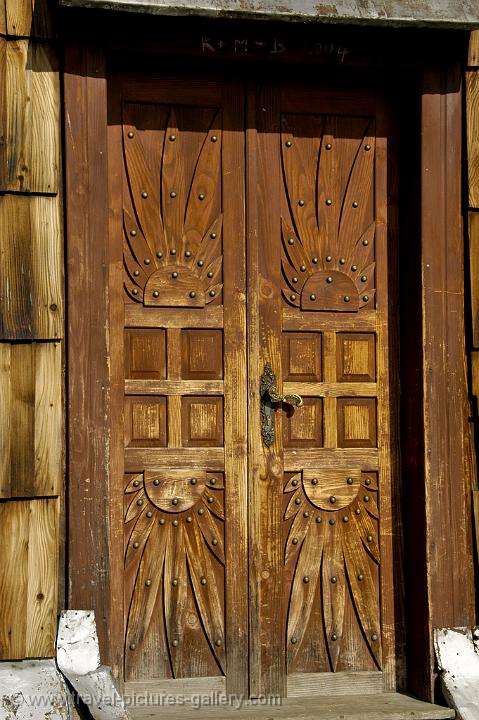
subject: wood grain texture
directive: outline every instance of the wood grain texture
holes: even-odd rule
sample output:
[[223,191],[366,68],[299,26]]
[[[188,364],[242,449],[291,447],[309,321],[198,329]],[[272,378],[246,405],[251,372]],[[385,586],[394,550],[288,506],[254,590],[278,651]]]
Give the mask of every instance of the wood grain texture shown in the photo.
[[57,611],[58,531],[59,499],[37,499],[33,500],[17,500],[0,504],[0,531],[2,551],[0,559],[0,601],[2,608],[2,616],[0,620],[0,659],[13,660],[31,657],[53,657],[55,652],[56,620]]
[[62,338],[64,333],[63,324],[63,242],[60,198],[56,197],[5,195],[0,198],[0,226],[3,240],[0,252],[0,338],[4,340],[44,340]]
[[[424,362],[423,369],[427,551],[427,565],[429,616],[431,625],[439,627],[470,625],[473,621],[473,577],[470,532],[470,489],[465,484],[466,468],[467,398],[465,370],[463,295],[463,242],[461,224],[461,183],[460,168],[457,162],[461,146],[461,91],[459,70],[454,66],[449,68],[430,68],[425,71],[422,106],[422,233],[423,343]],[[430,686],[421,689],[422,697],[431,699],[433,660],[430,656]],[[448,534],[443,533],[446,526],[452,529]]]
[[467,63],[469,67],[479,67],[479,30],[475,30],[470,33],[468,55],[468,63]]
[[0,18],[0,34],[15,37],[32,37],[44,39],[51,39],[55,37],[54,22],[54,6],[47,0],[5,0],[1,3]]
[[31,343],[25,344],[0,344],[1,381],[0,419],[2,430],[1,435],[0,498],[61,495],[62,490],[63,462],[63,434],[62,371],[62,352],[60,343]]
[[477,129],[479,126],[479,70],[470,70],[465,73],[466,79],[466,110],[467,132],[467,151],[469,194],[469,206],[472,208],[479,208],[479,139]]
[[57,50],[40,41],[23,39],[11,40],[0,38],[0,73],[3,97],[1,126],[3,130],[4,140],[0,148],[0,190],[5,191],[56,194],[61,186],[60,163],[60,91]]
[[468,225],[469,232],[468,236],[469,244],[469,263],[470,285],[470,300],[472,328],[472,346],[479,349],[479,212],[468,212]]

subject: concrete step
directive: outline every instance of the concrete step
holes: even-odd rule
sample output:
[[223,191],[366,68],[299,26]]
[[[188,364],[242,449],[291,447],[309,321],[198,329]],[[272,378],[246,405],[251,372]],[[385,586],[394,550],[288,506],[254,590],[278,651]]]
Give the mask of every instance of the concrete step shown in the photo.
[[159,696],[148,705],[142,707],[140,698],[129,697],[130,704],[129,710],[132,720],[162,719],[173,720],[448,720],[455,717],[454,710],[420,701],[407,695],[395,693],[383,693],[378,695],[343,695],[332,697],[323,696],[260,700],[244,700],[234,697],[230,703],[227,696],[216,694],[193,697],[189,699],[183,697]]

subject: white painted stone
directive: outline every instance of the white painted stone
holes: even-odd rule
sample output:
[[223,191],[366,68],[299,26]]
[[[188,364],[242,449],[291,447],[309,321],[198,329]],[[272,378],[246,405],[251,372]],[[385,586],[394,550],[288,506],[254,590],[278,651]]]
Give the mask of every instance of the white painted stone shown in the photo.
[[123,699],[116,687],[110,668],[100,665],[100,657],[94,612],[90,611],[69,610],[62,613],[60,618],[57,641],[57,661],[59,669],[69,681],[78,697],[86,704],[95,720],[130,720]]
[[467,628],[435,629],[434,637],[438,667],[441,673],[441,679],[444,695],[449,705],[455,709],[457,714],[457,720],[479,720],[479,644],[476,631],[472,632],[468,627]]
[[0,662],[0,720],[59,720],[72,720],[72,705],[69,692],[64,679],[57,669],[53,658],[41,660],[28,660],[16,662]]

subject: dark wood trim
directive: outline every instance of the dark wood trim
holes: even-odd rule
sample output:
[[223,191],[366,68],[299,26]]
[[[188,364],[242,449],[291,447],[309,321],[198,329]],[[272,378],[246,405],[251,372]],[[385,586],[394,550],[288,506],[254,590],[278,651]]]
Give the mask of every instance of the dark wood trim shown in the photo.
[[69,590],[68,603],[71,608],[91,609],[95,611],[103,663],[110,664],[108,637],[110,608],[109,517],[105,510],[109,502],[109,382],[107,325],[108,301],[108,247],[105,241],[108,232],[106,76],[103,51],[86,41],[67,42],[65,51],[64,97],[65,117],[66,201],[68,309],[68,335],[69,469],[68,582]]

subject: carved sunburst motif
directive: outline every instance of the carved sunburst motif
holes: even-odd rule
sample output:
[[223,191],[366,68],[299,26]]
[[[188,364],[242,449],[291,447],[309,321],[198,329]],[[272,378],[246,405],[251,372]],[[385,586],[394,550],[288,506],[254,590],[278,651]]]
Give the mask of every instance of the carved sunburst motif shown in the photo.
[[320,117],[288,115],[282,118],[281,144],[284,184],[289,217],[282,217],[282,270],[286,285],[282,292],[287,303],[305,310],[342,311],[355,311],[372,304],[375,291],[373,180],[375,144],[371,120],[364,118]]
[[[123,223],[124,227],[124,286],[129,298],[146,306],[181,307],[204,307],[220,296],[222,288],[221,144],[220,114],[213,111],[199,111],[198,127],[203,126],[204,132],[189,133],[184,111],[172,108],[167,119],[161,150],[156,149],[161,170],[161,182],[156,186],[151,165],[152,161],[142,140],[141,120],[136,120],[135,106],[124,105],[123,144],[128,186],[124,193]],[[177,121],[177,113],[183,121]]]
[[224,567],[224,540],[223,479],[221,474],[173,469],[162,472],[150,471],[129,477],[125,492],[125,578],[129,581],[125,589],[127,605],[126,642],[126,664],[133,653],[141,652],[142,642],[147,636],[154,612],[164,618],[164,630],[173,677],[179,677],[186,650],[183,642],[189,606],[194,602],[207,640],[221,670],[225,672],[225,638],[223,616],[223,603],[215,571],[216,564]]
[[291,667],[304,639],[315,601],[319,597],[321,603],[323,623],[331,668],[335,672],[341,650],[346,594],[350,594],[364,638],[377,665],[381,669],[381,645],[379,600],[374,575],[380,562],[377,528],[378,519],[377,494],[377,480],[374,474],[363,474],[357,469],[323,469],[295,474],[286,482],[284,493],[290,496],[283,518],[291,523],[284,548],[284,563],[293,570],[287,626],[288,663]]

